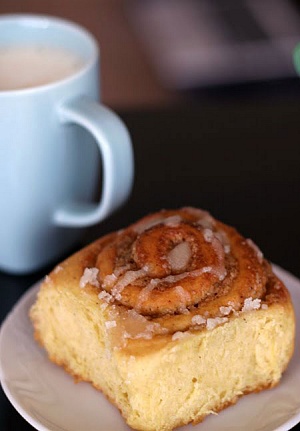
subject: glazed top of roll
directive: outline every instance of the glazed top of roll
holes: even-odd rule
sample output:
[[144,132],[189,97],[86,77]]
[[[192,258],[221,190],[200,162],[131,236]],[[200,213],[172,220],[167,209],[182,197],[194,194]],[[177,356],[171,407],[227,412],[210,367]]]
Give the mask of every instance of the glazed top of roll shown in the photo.
[[184,331],[191,330],[212,329],[219,324],[226,322],[230,316],[254,309],[267,308],[269,299],[276,302],[276,296],[282,296],[282,284],[273,274],[271,268],[256,245],[249,239],[245,239],[234,229],[214,219],[208,212],[189,207],[176,210],[164,210],[145,217],[121,231],[107,235],[80,252],[80,288],[88,293],[96,295],[103,310],[107,308],[109,326],[121,328],[119,335],[123,340],[138,339],[151,339],[154,335],[175,334],[175,339]]

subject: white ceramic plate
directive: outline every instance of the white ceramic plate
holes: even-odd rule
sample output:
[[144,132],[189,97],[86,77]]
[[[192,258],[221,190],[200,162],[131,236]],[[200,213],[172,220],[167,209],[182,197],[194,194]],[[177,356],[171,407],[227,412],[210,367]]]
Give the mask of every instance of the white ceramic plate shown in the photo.
[[[8,316],[2,326],[0,336],[0,377],[3,388],[8,398],[21,415],[35,428],[42,431],[126,431],[130,430],[121,417],[117,409],[108,402],[102,394],[86,383],[79,383],[75,385],[71,377],[48,360],[45,353],[34,341],[32,327],[28,317],[28,311],[35,298],[39,285],[35,285],[23,296]],[[223,411],[218,415],[208,417],[203,423],[196,426],[187,426],[179,429],[183,431],[282,431],[289,430],[300,421],[300,285],[300,281],[282,269],[275,267],[276,272],[289,288],[295,307],[297,319],[297,336],[294,356],[279,386],[273,389],[244,397],[235,405]]]

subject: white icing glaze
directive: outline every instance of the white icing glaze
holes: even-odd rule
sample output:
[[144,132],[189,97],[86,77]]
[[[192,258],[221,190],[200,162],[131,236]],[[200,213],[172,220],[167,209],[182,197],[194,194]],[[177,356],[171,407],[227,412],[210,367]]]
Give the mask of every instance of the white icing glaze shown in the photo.
[[170,265],[173,272],[182,271],[186,269],[191,258],[192,254],[192,252],[191,247],[189,243],[185,241],[183,241],[176,245],[169,253],[167,257],[168,262]]

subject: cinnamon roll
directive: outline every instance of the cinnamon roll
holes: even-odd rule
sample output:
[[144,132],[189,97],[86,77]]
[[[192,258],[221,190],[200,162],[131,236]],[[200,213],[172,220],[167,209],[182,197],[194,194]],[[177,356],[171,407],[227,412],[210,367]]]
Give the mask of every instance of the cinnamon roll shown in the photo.
[[190,422],[197,423],[211,413],[219,411],[233,403],[242,395],[274,386],[278,383],[293,353],[295,325],[293,308],[288,290],[274,274],[270,265],[253,241],[242,236],[233,228],[222,223],[203,210],[188,207],[177,210],[164,210],[145,217],[124,229],[101,238],[57,266],[45,279],[30,314],[34,326],[36,339],[44,346],[51,360],[62,366],[78,380],[89,381],[106,395],[120,410],[129,425],[138,430],[151,431],[167,431]]

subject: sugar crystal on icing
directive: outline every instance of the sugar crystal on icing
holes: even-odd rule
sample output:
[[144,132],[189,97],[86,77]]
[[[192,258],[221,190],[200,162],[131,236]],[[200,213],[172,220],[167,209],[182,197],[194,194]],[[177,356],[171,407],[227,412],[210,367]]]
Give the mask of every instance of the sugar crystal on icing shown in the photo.
[[107,303],[111,302],[113,299],[112,294],[111,296],[108,292],[104,291],[102,291],[98,294],[98,298],[101,300],[103,300]]
[[224,252],[227,254],[229,254],[231,250],[231,249],[230,245],[224,245]]
[[183,306],[179,306],[178,311],[180,314],[189,314],[189,309],[187,307]]
[[212,230],[208,228],[205,228],[203,231],[203,236],[206,242],[211,243],[213,239],[213,237],[214,235]]
[[106,328],[109,329],[116,327],[117,325],[116,321],[106,321],[105,324]]
[[188,332],[184,332],[178,331],[176,332],[172,335],[172,341],[180,340],[181,339],[185,338],[191,334]]
[[107,274],[104,278],[103,285],[105,287],[109,287],[113,285],[116,281],[117,280],[117,276],[113,273],[108,275]]
[[61,265],[57,265],[54,270],[54,273],[57,273],[61,271],[62,269],[63,271],[63,267]]
[[225,253],[229,253],[230,251],[230,243],[227,234],[222,230],[218,230],[215,234],[216,238],[220,241],[224,248]]
[[192,323],[192,324],[199,325],[204,324],[206,323],[206,319],[204,318],[200,315],[195,315],[194,317],[193,315],[192,321],[191,319]]
[[44,280],[45,284],[46,282],[47,284],[52,282],[51,277],[48,275],[46,275]]
[[99,272],[98,268],[85,268],[84,272],[80,280],[79,284],[80,288],[84,288],[87,284],[90,284],[96,287],[99,287],[99,282],[97,278]]
[[153,335],[151,332],[149,332],[145,331],[145,332],[140,333],[136,335],[133,337],[130,338],[135,339],[142,339],[140,338],[145,339],[152,339]]
[[277,280],[274,285],[274,287],[276,290],[280,290],[281,289],[281,285]]
[[225,307],[227,306],[221,306],[219,309],[221,314],[224,316],[226,316],[230,314],[233,309],[233,307],[231,306]]
[[206,325],[208,331],[213,329],[217,326],[227,322],[228,320],[228,318],[226,317],[216,317],[214,318],[209,318],[208,317]]
[[259,309],[261,305],[261,299],[257,298],[256,299],[252,299],[252,297],[248,298],[247,297],[244,301],[244,303],[243,307],[241,311],[244,312],[246,312]]
[[117,277],[121,276],[122,275],[127,271],[130,269],[130,264],[126,264],[126,265],[121,266],[114,269],[113,275]]

